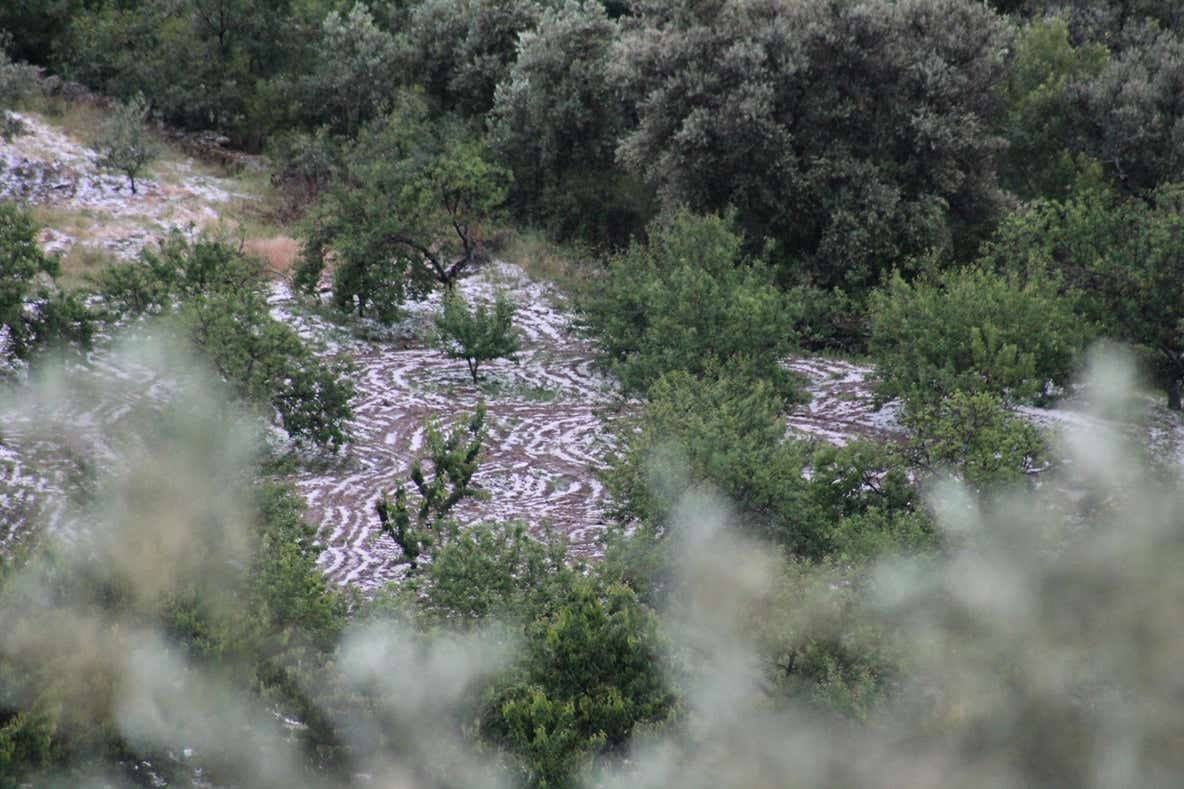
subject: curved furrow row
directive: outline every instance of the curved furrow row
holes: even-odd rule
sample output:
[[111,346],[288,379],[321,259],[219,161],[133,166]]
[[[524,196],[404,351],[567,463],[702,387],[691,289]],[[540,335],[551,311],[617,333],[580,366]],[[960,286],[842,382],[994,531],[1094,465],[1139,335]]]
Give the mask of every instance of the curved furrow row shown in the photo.
[[[351,339],[331,343],[325,353],[348,350],[356,369],[353,379],[357,389],[350,447],[326,469],[298,474],[296,481],[323,546],[321,566],[331,581],[372,589],[400,576],[407,569],[398,546],[381,532],[374,504],[379,496],[407,482],[410,465],[425,445],[425,424],[432,419],[445,431],[484,401],[487,408],[487,440],[474,484],[481,496],[461,502],[452,513],[462,525],[480,522],[521,520],[539,537],[548,529],[566,535],[572,555],[595,555],[604,526],[605,491],[597,476],[609,449],[604,412],[617,397],[613,381],[595,369],[589,344],[570,335],[570,317],[555,305],[557,299],[547,287],[531,280],[519,268],[497,262],[457,284],[467,300],[489,300],[503,291],[517,304],[516,324],[523,347],[514,360],[496,360],[482,364],[482,382],[474,385],[464,361],[448,359],[437,349]],[[272,295],[273,314],[291,323],[303,335],[320,339],[334,334],[318,316],[306,314],[282,285]],[[408,321],[422,336],[442,298],[437,294],[407,305]]]

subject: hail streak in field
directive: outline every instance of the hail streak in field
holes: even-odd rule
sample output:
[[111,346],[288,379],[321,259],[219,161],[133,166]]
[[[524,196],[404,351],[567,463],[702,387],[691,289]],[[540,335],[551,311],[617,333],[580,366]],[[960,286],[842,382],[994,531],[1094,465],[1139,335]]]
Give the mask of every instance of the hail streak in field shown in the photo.
[[[486,402],[488,438],[474,484],[488,496],[462,502],[453,513],[462,524],[500,520],[523,520],[536,535],[548,529],[564,533],[572,556],[596,554],[605,524],[605,491],[596,476],[610,450],[606,428],[618,398],[613,382],[594,369],[591,347],[568,331],[570,315],[559,309],[554,291],[529,279],[518,267],[495,263],[457,285],[467,299],[492,299],[495,287],[504,288],[519,307],[515,323],[522,336],[522,348],[514,361],[498,360],[482,365],[483,383],[474,386],[465,364],[415,342],[409,349],[392,342],[367,342],[337,335],[328,350],[348,352],[357,367],[352,442],[343,455],[325,468],[298,473],[295,482],[308,504],[308,517],[318,526],[323,548],[320,564],[333,581],[372,589],[399,576],[406,569],[397,546],[380,532],[374,501],[406,480],[411,462],[424,445],[424,421],[435,418],[445,427],[470,414],[480,400]],[[272,312],[311,337],[333,337],[333,331],[295,305],[286,289],[276,288]],[[427,326],[440,301],[438,296],[408,306],[410,325]]]

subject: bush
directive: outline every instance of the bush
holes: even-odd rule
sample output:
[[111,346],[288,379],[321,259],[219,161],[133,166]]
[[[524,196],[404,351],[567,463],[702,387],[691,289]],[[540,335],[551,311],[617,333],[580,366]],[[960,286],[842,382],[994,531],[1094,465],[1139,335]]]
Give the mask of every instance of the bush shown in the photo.
[[935,402],[957,391],[994,393],[1015,402],[1043,398],[1049,384],[1067,384],[1076,354],[1086,337],[1083,325],[1072,313],[1070,302],[1057,294],[1054,286],[1034,272],[1025,283],[1016,275],[998,274],[980,267],[942,273],[910,284],[898,275],[871,299],[872,330],[870,346],[882,379],[878,395],[884,399],[901,396],[910,402]]
[[956,392],[935,404],[920,405],[906,410],[904,422],[912,434],[908,450],[913,462],[929,473],[948,472],[956,475],[976,490],[984,491],[1021,481],[1026,473],[1039,467],[1046,458],[1047,448],[1039,429],[1007,411],[999,398],[990,392],[969,393]]
[[460,294],[454,291],[445,295],[441,311],[436,317],[435,321],[440,347],[449,358],[465,360],[475,385],[479,382],[478,370],[481,362],[511,356],[519,350],[519,337],[513,326],[513,319],[516,311],[515,304],[503,293],[496,294],[492,312],[486,304],[478,302],[472,310]]
[[746,526],[800,556],[866,559],[889,549],[916,549],[932,544],[932,531],[900,456],[886,449],[858,442],[842,449],[787,437],[782,412],[785,404],[769,384],[713,369],[698,379],[682,371],[666,374],[651,388],[645,409],[635,422],[624,424],[617,433],[620,449],[605,477],[620,519],[665,528],[676,503],[690,487],[704,483],[714,487],[737,508]]
[[63,292],[52,283],[59,270],[58,260],[42,251],[37,239],[39,227],[29,214],[15,204],[0,202],[0,330],[0,347],[5,355],[21,359],[26,358],[33,350],[60,341],[69,341],[82,348],[89,347],[93,331],[93,315],[77,296]]
[[696,375],[713,366],[740,365],[756,379],[772,381],[785,396],[797,397],[791,377],[778,365],[794,346],[797,308],[773,283],[771,272],[763,263],[744,258],[741,238],[733,229],[731,217],[700,216],[681,210],[651,225],[647,242],[634,244],[628,252],[613,259],[603,277],[594,279],[579,301],[583,322],[599,344],[608,367],[616,374],[627,392],[642,392],[667,372],[682,370]]
[[1057,284],[1079,314],[1114,339],[1130,342],[1149,352],[1155,376],[1166,389],[1168,407],[1179,411],[1184,397],[1184,307],[1178,284],[1184,276],[1184,185],[1170,183],[1156,190],[1148,199],[1124,198],[1113,192],[1087,189],[1064,201],[1040,201],[1027,205],[1008,217],[983,257],[992,265],[1035,278],[1045,277]]
[[561,786],[569,784],[578,766],[598,752],[620,750],[637,724],[664,719],[674,702],[663,678],[656,616],[625,586],[600,587],[593,580],[579,579],[555,612],[527,628],[527,657],[514,676],[494,687],[488,696],[481,721],[481,733],[521,757],[524,777],[529,786]]
[[292,328],[272,318],[266,296],[262,262],[247,257],[223,241],[205,238],[190,243],[177,231],[156,250],[144,249],[139,260],[115,265],[103,270],[96,281],[110,308],[118,314],[171,316],[218,374],[244,399],[274,409],[282,426],[298,442],[308,441],[334,449],[347,441],[347,424],[352,415],[349,403],[354,391],[342,363],[326,363],[315,356]]

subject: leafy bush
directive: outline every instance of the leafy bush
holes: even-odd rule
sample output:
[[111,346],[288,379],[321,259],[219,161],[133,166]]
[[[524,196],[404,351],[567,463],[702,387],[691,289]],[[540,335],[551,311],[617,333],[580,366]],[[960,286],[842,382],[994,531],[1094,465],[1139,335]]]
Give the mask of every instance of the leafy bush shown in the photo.
[[248,401],[267,404],[278,414],[280,423],[294,439],[335,448],[346,442],[352,390],[343,364],[320,361],[291,328],[271,317],[266,297],[262,262],[246,257],[226,242],[205,238],[189,243],[178,231],[164,241],[158,250],[144,249],[139,260],[111,266],[101,272],[96,281],[110,308],[118,314],[171,316],[221,377]]
[[991,392],[1017,402],[1043,397],[1048,383],[1066,384],[1076,355],[1086,335],[1080,321],[1072,314],[1070,301],[1059,297],[1054,286],[1035,273],[1025,282],[1015,275],[999,274],[982,267],[942,273],[910,284],[897,274],[871,301],[872,326],[871,347],[882,377],[879,394],[886,399],[899,396],[909,401],[934,402],[954,392]]
[[698,379],[682,371],[666,374],[649,391],[649,401],[637,421],[623,425],[617,433],[621,448],[605,477],[621,520],[638,519],[653,526],[665,526],[677,502],[691,485],[708,484],[722,493],[738,509],[746,526],[801,556],[864,559],[890,549],[915,549],[933,544],[931,525],[909,480],[904,459],[886,449],[858,442],[841,449],[787,437],[782,412],[784,403],[769,384],[714,369]]
[[1184,186],[1171,184],[1158,188],[1148,199],[1124,198],[1110,191],[1088,189],[1064,201],[1037,201],[1018,210],[1003,223],[995,240],[985,250],[984,259],[992,265],[1035,278],[1044,277],[1057,284],[1083,318],[1092,322],[1111,338],[1133,343],[1149,353],[1156,379],[1167,389],[1169,408],[1180,409],[1184,390],[1184,304],[1178,284],[1184,276]]
[[914,463],[930,473],[951,472],[980,492],[1022,481],[1025,473],[1039,467],[1046,458],[1047,448],[1039,429],[1006,410],[999,397],[989,392],[956,392],[934,404],[917,405],[906,410],[904,422],[912,434],[908,451]]
[[569,784],[577,767],[600,751],[622,749],[636,724],[664,719],[674,702],[662,675],[657,617],[626,586],[601,587],[591,580],[579,578],[556,611],[527,628],[527,657],[512,677],[496,685],[489,693],[481,721],[481,733],[522,758],[522,774],[529,786],[561,786]]
[[531,622],[550,611],[576,581],[578,570],[567,566],[564,540],[556,532],[547,532],[547,542],[533,540],[522,523],[475,524],[464,529],[434,551],[420,587],[419,609],[422,617],[430,622],[464,627],[496,618],[509,622]]
[[774,285],[770,271],[763,263],[746,259],[742,253],[742,238],[733,230],[731,218],[714,215],[702,217],[682,209],[650,226],[648,241],[632,245],[628,251],[612,260],[605,275],[592,281],[579,303],[584,323],[598,342],[607,363],[627,392],[642,392],[667,372],[682,370],[697,374],[713,366],[740,365],[757,379],[773,381],[783,394],[796,397],[791,378],[778,364],[794,346],[794,321],[800,310]]
[[454,291],[445,295],[441,312],[436,316],[435,323],[441,348],[450,359],[465,359],[474,384],[479,382],[478,370],[481,362],[511,356],[518,351],[520,346],[518,334],[512,325],[516,309],[510,298],[503,293],[497,294],[491,310],[485,303],[477,303],[472,310],[460,294]]
[[24,359],[35,349],[60,341],[68,341],[84,348],[89,347],[93,331],[93,315],[76,295],[65,293],[53,285],[52,278],[60,272],[57,258],[44,254],[37,239],[39,226],[26,211],[12,203],[0,202],[0,330],[0,346],[5,354]]

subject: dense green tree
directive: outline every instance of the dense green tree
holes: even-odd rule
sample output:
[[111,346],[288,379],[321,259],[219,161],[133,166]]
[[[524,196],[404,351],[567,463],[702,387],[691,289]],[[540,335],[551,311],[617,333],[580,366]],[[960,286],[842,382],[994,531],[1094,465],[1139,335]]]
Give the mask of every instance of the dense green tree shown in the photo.
[[527,628],[527,657],[517,671],[490,691],[481,720],[481,732],[521,758],[522,773],[528,786],[571,786],[578,768],[597,753],[621,750],[637,723],[663,720],[674,702],[662,674],[660,656],[661,643],[655,614],[640,602],[629,588],[622,586],[601,587],[592,580],[578,578],[559,609]]
[[297,283],[313,289],[330,257],[335,261],[335,302],[343,309],[390,320],[407,294],[424,294],[435,282],[449,288],[465,270],[482,257],[485,226],[505,199],[508,177],[504,170],[491,163],[483,146],[469,137],[459,124],[432,121],[422,100],[406,94],[392,114],[368,126],[346,154],[344,164],[333,183],[309,214],[303,259],[297,273]]
[[610,78],[612,48],[619,31],[618,23],[608,17],[599,2],[570,0],[558,8],[545,11],[536,29],[520,34],[518,56],[506,80],[498,85],[490,118],[492,148],[513,171],[515,183],[511,201],[517,214],[528,221],[542,224],[559,238],[578,238],[619,246],[642,231],[648,208],[648,190],[614,163],[615,149],[629,122],[629,110]]
[[1124,198],[1108,191],[1086,191],[1066,201],[1040,201],[1022,208],[1004,222],[996,239],[986,248],[985,258],[994,265],[1018,272],[1048,273],[1055,277],[1080,314],[1100,326],[1109,337],[1133,343],[1149,351],[1158,380],[1167,389],[1169,406],[1179,410],[1184,382],[1184,306],[1177,283],[1184,274],[1184,226],[1180,211],[1184,204],[1181,187],[1169,184],[1158,189],[1148,200]]
[[881,377],[879,393],[882,398],[903,397],[909,402],[936,401],[957,391],[994,393],[1014,401],[1028,401],[1045,396],[1048,384],[1065,385],[1072,371],[1076,353],[1087,336],[1079,319],[1073,314],[1070,300],[1059,297],[1054,282],[1034,272],[1027,280],[978,267],[940,273],[910,284],[897,275],[871,300],[872,322],[871,346]]
[[399,86],[397,75],[398,46],[394,36],[377,26],[366,4],[359,2],[346,15],[333,11],[326,16],[322,25],[322,37],[311,72],[306,79],[302,104],[313,122],[327,125],[342,135],[352,136],[390,101]]
[[792,379],[778,364],[794,345],[794,324],[799,308],[777,289],[768,266],[744,256],[742,238],[733,227],[733,216],[699,216],[681,209],[651,224],[647,241],[635,243],[626,252],[612,259],[604,275],[592,280],[580,302],[584,322],[600,346],[610,368],[629,392],[643,391],[667,371],[684,370],[697,374],[713,364],[743,366],[756,377],[775,381],[785,395],[794,396]]
[[472,117],[483,115],[492,107],[495,87],[505,79],[516,56],[515,48],[519,34],[534,27],[546,3],[539,0],[423,0],[413,7],[407,20],[404,57],[410,72],[438,107]]
[[223,241],[205,238],[191,243],[175,232],[156,250],[146,249],[137,261],[113,265],[102,271],[97,282],[110,307],[119,315],[169,315],[214,369],[242,398],[275,410],[281,425],[295,439],[335,448],[346,442],[353,389],[341,364],[320,361],[292,328],[272,318],[267,303],[262,265]]
[[37,239],[39,226],[25,210],[13,203],[0,202],[0,332],[0,347],[4,356],[24,358],[36,348],[60,341],[70,341],[81,347],[89,347],[93,331],[92,316],[78,296],[63,292],[53,284],[52,278],[60,272],[57,258],[44,253]]
[[1002,142],[991,132],[1002,109],[1001,94],[1010,35],[1006,21],[974,0],[828,0],[808,3],[686,2],[638,4],[642,13],[619,42],[616,68],[637,110],[639,123],[620,146],[622,161],[657,185],[664,197],[704,211],[734,205],[751,244],[774,238],[784,280],[861,292],[877,285],[882,275],[916,253],[943,247],[967,257],[998,212],[1001,194],[996,184],[996,154]]
[[1053,17],[1035,21],[1023,29],[1017,39],[1007,85],[1008,108],[1005,133],[1009,144],[1002,161],[1001,176],[1005,185],[1022,197],[1066,197],[1080,182],[1101,168],[1078,144],[1077,132],[1081,124],[1080,108],[1072,99],[1072,93],[1083,83],[1095,78],[1108,66],[1109,54],[1105,46],[1090,42],[1074,47],[1070,41],[1068,24],[1061,18]]
[[491,309],[484,303],[478,303],[471,309],[459,293],[452,292],[445,295],[441,311],[436,317],[435,322],[441,348],[449,358],[465,360],[474,383],[479,383],[479,367],[483,361],[511,357],[518,351],[520,346],[518,334],[513,325],[516,309],[512,300],[504,293],[497,294]]
[[1047,448],[1039,429],[1008,411],[997,394],[985,391],[973,393],[957,391],[935,403],[914,403],[905,411],[904,422],[911,435],[908,452],[913,463],[928,473],[952,473],[976,490],[987,491],[1018,482],[1028,472],[1039,470],[1047,458]]

